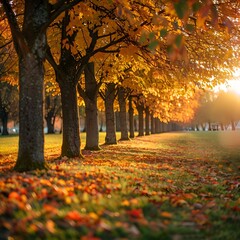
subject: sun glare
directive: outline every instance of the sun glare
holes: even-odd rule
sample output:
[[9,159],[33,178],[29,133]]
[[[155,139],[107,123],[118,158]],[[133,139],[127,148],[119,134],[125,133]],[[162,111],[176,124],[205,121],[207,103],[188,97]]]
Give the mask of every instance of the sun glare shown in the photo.
[[234,92],[239,95],[240,95],[240,69],[239,69],[234,73],[234,77],[233,79],[228,81],[227,84],[222,84],[216,87],[215,90],[217,92],[222,91],[229,92],[227,91],[232,92]]
[[227,89],[228,91],[232,91],[238,94],[239,96],[240,94],[240,79],[235,79],[237,80],[233,80],[229,81],[229,87]]

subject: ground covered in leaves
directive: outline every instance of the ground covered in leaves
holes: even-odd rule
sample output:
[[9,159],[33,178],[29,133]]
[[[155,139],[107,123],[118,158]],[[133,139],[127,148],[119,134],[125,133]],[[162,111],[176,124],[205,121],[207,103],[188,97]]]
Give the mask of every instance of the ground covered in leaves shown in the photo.
[[15,159],[15,155],[4,154],[0,155],[0,240],[7,239],[79,239],[83,240],[114,239],[171,239],[175,240],[192,239],[213,239],[236,240],[240,238],[240,133],[193,133],[166,133],[136,138],[130,141],[123,141],[114,146],[102,146],[102,150],[97,152],[83,151],[85,160],[61,158],[55,161],[56,149],[49,149],[46,154],[50,170],[24,173],[18,173],[10,171]]

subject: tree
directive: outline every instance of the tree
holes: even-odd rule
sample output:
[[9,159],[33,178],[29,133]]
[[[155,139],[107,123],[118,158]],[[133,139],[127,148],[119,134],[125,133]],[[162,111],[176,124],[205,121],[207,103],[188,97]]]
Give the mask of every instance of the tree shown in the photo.
[[7,126],[9,119],[16,120],[18,119],[18,106],[17,108],[18,102],[18,91],[16,86],[13,86],[11,85],[7,82],[1,82],[0,80],[0,117],[2,124],[3,128],[2,135],[7,135],[9,134]]
[[129,104],[129,112],[128,110],[129,116],[129,124],[130,138],[134,138],[134,113],[133,102],[132,97],[130,94],[128,98]]
[[148,105],[145,109],[145,135],[150,135],[150,125],[149,127],[150,123],[150,113]]
[[120,140],[129,140],[128,132],[126,108],[126,101],[129,94],[129,89],[123,88],[125,87],[120,86],[119,88],[118,86],[118,100],[120,111],[119,113],[120,117],[120,126],[121,136]]
[[136,101],[135,102],[136,107],[138,112],[138,122],[139,120],[138,136],[144,136],[144,103],[143,98],[142,96],[138,96]]
[[47,124],[48,132],[46,133],[51,134],[55,133],[55,131],[54,127],[55,121],[57,116],[60,115],[61,106],[60,103],[60,96],[56,95],[57,96],[52,96],[51,93],[48,93],[45,98],[45,119]]
[[117,143],[116,136],[116,127],[115,120],[114,107],[114,103],[116,95],[116,84],[114,83],[107,83],[106,86],[104,95],[102,93],[102,96],[104,96],[105,108],[106,120],[106,131],[105,144],[115,144]]
[[12,85],[16,84],[15,83],[15,71],[14,66],[16,63],[14,60],[16,56],[13,47],[5,21],[1,21],[0,24],[1,33],[0,42],[0,117],[2,124],[3,129],[2,130],[2,135],[7,135],[9,134],[7,126],[9,118],[16,120],[17,119],[18,111],[17,105],[18,99],[18,94],[17,87]]
[[239,112],[240,106],[240,96],[233,92],[219,92],[216,98],[212,103],[212,107],[215,114],[215,121],[220,123],[222,126],[230,124],[232,130],[236,130],[236,125],[240,119],[240,110]]
[[[43,65],[47,48],[46,33],[48,26],[65,10],[80,1],[58,1],[54,4],[50,4],[48,0],[37,0],[35,1],[27,0],[21,5],[20,3],[20,9],[12,9],[16,6],[19,7],[16,1],[1,0],[1,3],[8,20],[15,48],[18,56],[19,64],[19,90],[20,94],[19,101],[19,122],[20,126],[19,133],[19,146],[17,162],[14,169],[18,171],[24,171],[47,168],[44,159],[44,144],[43,121],[43,91],[44,69]],[[16,13],[23,10],[23,23],[21,24],[22,20]]]
[[85,76],[85,91],[82,89],[78,83],[78,91],[81,96],[84,100],[85,104],[86,122],[86,144],[85,149],[88,150],[100,150],[99,143],[98,117],[97,100],[98,92],[101,85],[101,81],[97,82],[96,79],[95,73],[94,64],[93,62],[89,62],[86,66],[84,70]]
[[[78,128],[80,128],[76,125],[78,118],[78,113],[75,111],[77,102],[75,97],[73,98],[76,94],[76,86],[78,87],[78,91],[83,98],[87,108],[89,103],[96,100],[97,89],[94,90],[94,96],[89,96],[89,88],[88,90],[83,86],[90,86],[92,81],[89,81],[90,74],[86,75],[85,84],[77,84],[80,80],[85,67],[87,67],[90,60],[96,55],[100,53],[113,53],[119,50],[118,44],[124,40],[128,35],[124,32],[116,31],[115,27],[118,28],[118,24],[114,20],[116,15],[114,11],[115,7],[115,3],[108,4],[107,2],[100,7],[98,6],[99,2],[83,2],[77,9],[77,7],[65,12],[63,20],[58,24],[61,30],[60,51],[57,51],[56,55],[58,55],[59,61],[54,60],[54,54],[49,50],[54,50],[51,45],[48,49],[47,59],[54,69],[56,73],[57,82],[59,83],[62,97],[63,113],[63,136],[62,155],[65,155],[69,157],[79,156],[80,152],[80,140]],[[95,124],[97,120],[97,114],[92,114],[91,117],[94,117]],[[114,25],[114,28],[108,28],[108,24]],[[88,146],[92,140],[91,139],[87,139]],[[98,144],[95,146],[91,146],[91,148],[99,148]],[[87,133],[87,138],[94,137]],[[94,136],[95,142],[98,141],[97,136]],[[66,92],[72,96],[65,96]],[[102,84],[97,84],[99,88]],[[74,139],[77,142],[74,144]],[[117,22],[122,23],[119,20]],[[88,117],[90,112],[88,111]]]

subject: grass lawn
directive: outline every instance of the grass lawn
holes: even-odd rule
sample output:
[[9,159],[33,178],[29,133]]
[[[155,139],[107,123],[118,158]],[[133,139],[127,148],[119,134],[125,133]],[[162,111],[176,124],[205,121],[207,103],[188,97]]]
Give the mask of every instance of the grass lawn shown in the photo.
[[[105,239],[150,239],[177,240],[214,239],[235,240],[240,239],[240,132],[180,132],[176,133],[166,133],[140,137],[130,141],[121,141],[117,145],[107,146],[102,145],[102,150],[97,152],[83,151],[84,160],[66,158],[54,160],[60,155],[61,135],[46,135],[45,155],[50,169],[46,171],[36,171],[25,173],[11,172],[17,153],[17,136],[0,137],[0,239],[70,239],[92,240]],[[100,134],[100,143],[104,142],[104,134]],[[82,134],[82,146],[84,147],[84,135]]]

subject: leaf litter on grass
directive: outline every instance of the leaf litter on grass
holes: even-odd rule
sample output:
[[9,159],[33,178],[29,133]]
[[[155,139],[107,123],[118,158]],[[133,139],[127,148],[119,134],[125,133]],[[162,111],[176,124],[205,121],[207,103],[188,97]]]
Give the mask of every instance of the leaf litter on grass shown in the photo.
[[[0,239],[115,239],[171,239],[175,240],[188,239],[239,239],[240,235],[239,225],[240,221],[240,181],[239,170],[232,167],[231,162],[225,160],[223,155],[218,152],[204,140],[188,133],[167,133],[136,138],[132,141],[122,141],[116,146],[103,146],[101,152],[84,152],[85,160],[64,158],[59,160],[49,159],[50,171],[34,171],[26,173],[10,172],[4,162],[4,156],[1,159],[2,172],[0,176]],[[197,148],[198,144],[202,148]]]

